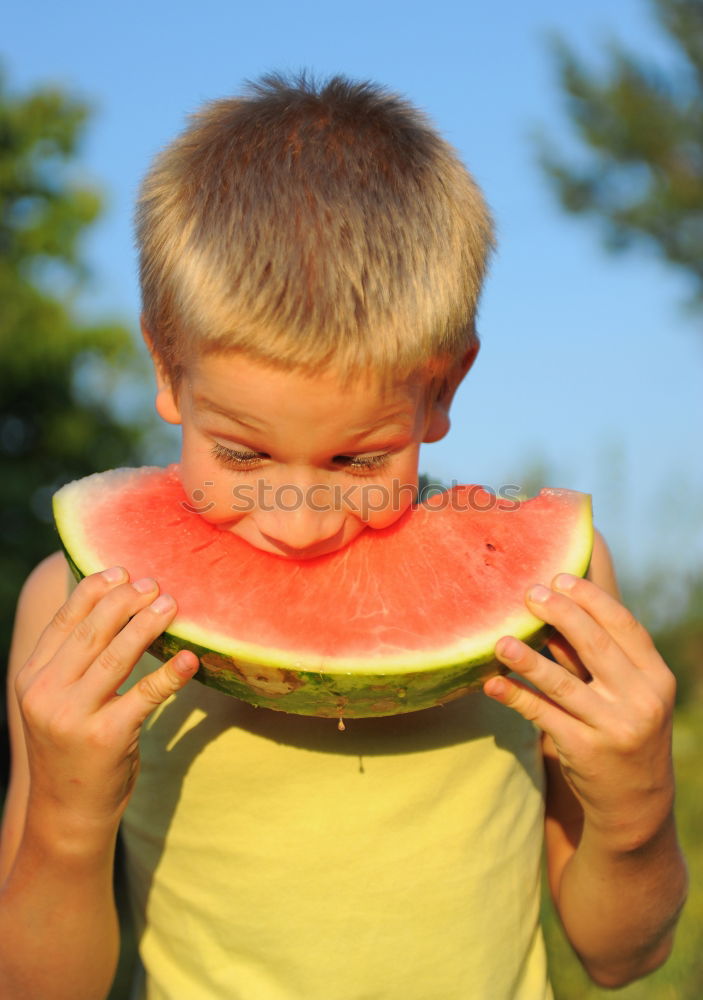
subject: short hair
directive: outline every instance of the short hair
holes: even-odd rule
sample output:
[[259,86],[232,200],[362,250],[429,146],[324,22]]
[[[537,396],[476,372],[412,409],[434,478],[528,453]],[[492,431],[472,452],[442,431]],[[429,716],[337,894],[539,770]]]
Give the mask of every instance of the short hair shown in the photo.
[[186,129],[157,156],[141,187],[136,218],[143,317],[158,357],[175,387],[186,364],[201,351],[239,350],[265,363],[312,372],[329,367],[350,376],[372,371],[385,378],[416,372],[440,358],[449,364],[477,343],[476,310],[493,242],[492,219],[481,192],[454,149],[438,133],[424,114],[403,98],[378,85],[337,76],[318,84],[305,73],[290,78],[274,73],[248,84],[243,96],[209,102],[193,115]]

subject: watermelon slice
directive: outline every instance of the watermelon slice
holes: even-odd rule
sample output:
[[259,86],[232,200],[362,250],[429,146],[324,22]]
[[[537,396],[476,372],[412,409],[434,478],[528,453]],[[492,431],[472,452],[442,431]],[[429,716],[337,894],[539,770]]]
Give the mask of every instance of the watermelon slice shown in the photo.
[[69,483],[54,496],[54,516],[64,548],[77,578],[118,563],[135,579],[150,575],[178,601],[178,615],[150,650],[163,661],[183,647],[193,650],[202,662],[197,677],[204,683],[258,706],[306,715],[338,718],[392,715],[438,705],[474,689],[488,676],[504,669],[494,658],[494,644],[504,634],[513,634],[539,648],[549,629],[526,610],[524,593],[533,582],[549,583],[560,570],[583,576],[589,564],[593,537],[590,496],[566,490],[546,489],[530,500],[502,500],[478,487],[459,486],[409,510],[390,528],[366,531],[343,550],[296,562],[255,548],[237,536],[209,524],[187,504],[176,466],[161,468],[119,469]]

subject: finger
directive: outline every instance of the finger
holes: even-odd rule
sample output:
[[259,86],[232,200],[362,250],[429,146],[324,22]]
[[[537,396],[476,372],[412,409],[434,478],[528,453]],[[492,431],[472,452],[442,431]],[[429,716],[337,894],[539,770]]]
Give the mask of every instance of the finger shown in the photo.
[[[518,674],[536,688],[541,701],[547,700],[553,710],[558,714],[560,708],[589,726],[597,725],[600,710],[602,712],[601,700],[583,680],[570,671],[513,637],[506,636],[500,639],[495,650],[497,658],[512,671]],[[518,704],[532,703],[532,699],[527,699],[521,696]]]
[[616,598],[589,580],[562,573],[555,577],[553,584],[555,590],[564,595],[578,606],[610,636],[632,664],[645,671],[661,671],[662,661],[648,632],[629,610]]
[[568,745],[569,738],[573,739],[573,727],[583,727],[584,723],[563,711],[540,692],[530,688],[514,678],[500,675],[490,678],[483,684],[483,690],[487,696],[516,711],[527,720],[534,723],[543,731],[550,735],[556,744],[562,746]]
[[123,584],[128,580],[128,573],[123,567],[115,566],[103,571],[89,575],[81,580],[42,632],[32,655],[22,669],[28,682],[36,675],[56,653],[74,629],[110,591]]
[[126,679],[139,659],[152,643],[168,626],[175,616],[177,609],[176,601],[168,594],[161,594],[146,607],[137,612],[98,655],[79,681],[80,690],[84,693],[87,702],[95,709],[103,705],[116,695],[117,690]]
[[155,598],[158,592],[158,586],[154,580],[148,578],[134,583],[125,583],[105,593],[86,616],[78,620],[49,663],[53,681],[60,685],[67,685],[79,679],[133,616]]
[[556,632],[545,642],[545,647],[551,657],[563,667],[587,683],[592,679],[572,645],[560,633]]
[[596,680],[604,682],[608,690],[621,692],[631,686],[636,669],[612,635],[585,609],[568,596],[540,585],[531,588],[526,595],[526,602],[531,611],[542,620],[554,626],[575,650],[584,666]]
[[113,702],[110,711],[120,715],[127,727],[138,728],[156,708],[184,687],[197,671],[199,664],[198,656],[188,650],[182,650],[157,669],[144,677],[128,691]]

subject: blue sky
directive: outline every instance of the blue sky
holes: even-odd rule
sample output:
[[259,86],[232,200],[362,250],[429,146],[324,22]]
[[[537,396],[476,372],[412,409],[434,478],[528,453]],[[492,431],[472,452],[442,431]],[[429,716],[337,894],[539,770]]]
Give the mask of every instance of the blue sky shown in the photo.
[[243,80],[277,68],[375,79],[405,94],[427,111],[482,184],[497,221],[500,242],[479,315],[482,353],[455,402],[453,430],[444,442],[425,447],[422,467],[440,478],[499,485],[520,482],[525,470],[541,464],[546,483],[592,492],[597,520],[625,573],[637,573],[661,562],[671,574],[700,565],[703,550],[701,434],[703,418],[701,317],[685,312],[686,281],[644,251],[612,258],[601,249],[596,225],[562,214],[537,168],[531,134],[540,126],[567,146],[573,145],[545,40],[558,31],[598,66],[609,38],[617,37],[634,50],[664,63],[672,57],[645,0],[591,0],[585,5],[553,0],[477,2],[360,0],[343,6],[324,0],[258,3],[127,0],[111,5],[79,0],[36,0],[4,12],[0,54],[11,86],[20,89],[52,81],[89,100],[95,110],[81,159],[82,172],[107,192],[107,212],[85,244],[94,278],[84,309],[120,317],[137,329],[138,299],[131,225],[132,204],[139,180],[153,154],[181,128],[186,114],[205,100],[236,92]]

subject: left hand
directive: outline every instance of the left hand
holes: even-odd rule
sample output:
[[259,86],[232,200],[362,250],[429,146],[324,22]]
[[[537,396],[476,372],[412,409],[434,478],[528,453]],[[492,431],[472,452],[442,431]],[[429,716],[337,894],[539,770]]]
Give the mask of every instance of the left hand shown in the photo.
[[583,808],[585,826],[606,837],[614,848],[632,849],[652,838],[671,813],[674,787],[671,748],[675,679],[657,651],[648,632],[619,601],[591,581],[560,573],[549,587],[532,587],[525,600],[532,613],[558,630],[547,646],[557,663],[513,637],[502,637],[495,648],[499,660],[535,687],[535,691],[511,677],[494,677],[485,682],[484,692],[538,725],[552,740],[566,780]]

